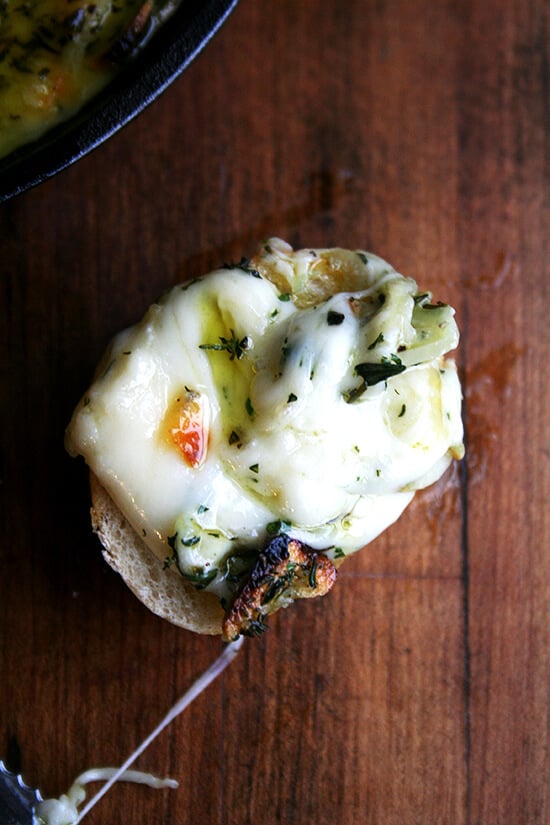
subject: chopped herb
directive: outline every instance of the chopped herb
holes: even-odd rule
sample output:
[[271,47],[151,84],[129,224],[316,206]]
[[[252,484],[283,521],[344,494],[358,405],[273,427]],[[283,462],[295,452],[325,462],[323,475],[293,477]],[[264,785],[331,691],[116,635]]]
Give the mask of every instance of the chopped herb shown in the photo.
[[365,362],[355,366],[355,371],[363,380],[362,384],[344,393],[343,396],[347,403],[352,403],[364,393],[368,386],[372,386],[404,371],[407,368],[397,358],[398,363],[386,358],[380,363]]
[[182,577],[194,584],[195,588],[198,590],[204,589],[216,576],[218,572],[217,568],[213,568],[209,570],[198,568],[195,569],[191,572],[184,571],[179,568]]
[[243,256],[239,262],[232,262],[224,264],[222,268],[230,270],[235,269],[239,269],[257,278],[261,278],[259,271],[251,266],[250,260]]
[[380,343],[384,342],[384,336],[382,332],[380,332],[376,339],[368,346],[368,350],[372,350],[373,349]]
[[220,343],[216,344],[203,344],[199,345],[199,349],[221,351],[227,351],[230,355],[231,362],[236,358],[240,360],[248,349],[252,346],[252,340],[248,335],[238,340],[233,329],[230,329],[231,337],[228,339],[222,336],[219,336]]
[[329,326],[334,326],[342,324],[345,318],[344,314],[337,312],[333,310],[329,310],[327,314],[327,322]]
[[198,536],[192,536],[186,539],[180,538],[180,542],[184,547],[188,547],[193,546],[200,542],[200,537]]
[[289,293],[282,293],[278,295],[278,300],[282,302],[289,302],[291,299],[291,294]]
[[186,547],[192,546],[196,544],[200,541],[200,536],[193,536],[184,539],[180,537],[177,532],[171,536],[167,537],[167,542],[171,549],[175,552],[176,550],[176,545],[178,538],[181,544]]
[[251,472],[258,473],[259,471],[259,465],[260,464],[256,463],[248,467]]
[[288,573],[283,576],[277,577],[273,577],[268,581],[269,585],[262,598],[261,603],[264,605],[272,601],[286,588],[288,583],[292,578],[291,574],[289,579]]
[[292,347],[288,345],[288,339],[286,336],[281,347],[281,356],[279,360],[279,367],[280,371],[279,373],[279,377],[282,375],[285,364],[292,351]]
[[247,551],[235,554],[228,557],[225,562],[225,571],[223,578],[232,590],[239,586],[243,577],[249,574],[252,567],[257,558],[257,551]]
[[317,584],[316,578],[317,568],[318,561],[317,554],[313,554],[312,563],[308,579],[309,585],[312,589],[316,588]]
[[296,401],[297,400],[297,396],[293,393],[290,393],[287,400],[287,403],[291,403]]
[[200,514],[202,514],[208,511],[209,509],[209,507],[205,505],[202,504],[201,503],[197,509],[197,513]]
[[291,527],[291,524],[292,523],[280,520],[275,521],[271,522],[266,525],[266,531],[269,535],[274,536],[283,531]]
[[232,431],[229,437],[228,441],[229,445],[232,445],[240,442],[240,438],[238,434],[234,431]]
[[346,554],[345,554],[344,550],[340,547],[336,547],[334,548],[334,552],[333,554],[335,559],[337,559],[344,558]]
[[399,418],[403,417],[406,411],[406,404],[403,404],[400,411],[398,415]]
[[367,265],[368,264],[368,260],[367,255],[362,252],[357,252],[357,256],[359,257],[363,264]]
[[246,411],[251,418],[255,413],[251,400],[247,397],[246,401],[245,402],[245,407]]
[[422,292],[424,293],[419,293],[415,295],[413,300],[415,304],[422,304],[426,301],[431,299],[431,294],[428,292]]
[[398,366],[402,366],[402,362],[400,358],[395,354],[391,353],[389,357],[385,356],[382,357],[381,362],[384,364],[388,364],[392,363],[398,365]]
[[343,391],[342,396],[346,403],[352,403],[362,396],[367,389],[367,385],[364,380],[361,384],[356,387]]
[[256,619],[251,621],[247,624],[246,628],[241,631],[243,635],[251,637],[257,637],[263,634],[268,628],[267,624],[263,620],[261,616]]
[[379,477],[380,477],[382,472],[381,469],[376,469],[376,476]]

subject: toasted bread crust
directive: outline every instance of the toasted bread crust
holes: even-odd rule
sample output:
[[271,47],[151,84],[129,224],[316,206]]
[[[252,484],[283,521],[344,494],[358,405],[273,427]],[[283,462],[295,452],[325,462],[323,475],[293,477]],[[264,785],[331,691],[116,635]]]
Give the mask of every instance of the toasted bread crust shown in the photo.
[[108,564],[120,575],[131,590],[152,612],[178,626],[197,633],[212,635],[221,634],[224,613],[216,596],[197,590],[173,569],[165,569],[162,562],[150,550],[126,519],[95,475],[90,473],[90,485],[92,502],[91,513],[92,526],[102,545],[102,553]]

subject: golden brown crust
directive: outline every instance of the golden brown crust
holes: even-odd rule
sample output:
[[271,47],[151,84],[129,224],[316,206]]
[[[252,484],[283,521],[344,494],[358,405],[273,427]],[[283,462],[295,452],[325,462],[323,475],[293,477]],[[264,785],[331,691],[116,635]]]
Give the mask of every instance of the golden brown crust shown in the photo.
[[310,598],[326,595],[336,580],[336,569],[328,557],[297,540],[284,535],[279,535],[259,554],[258,559],[248,578],[225,617],[223,624],[223,637],[225,641],[233,641],[240,635],[259,635],[266,627],[264,620],[266,616],[300,598]]
[[136,533],[97,478],[91,472],[90,483],[92,501],[91,514],[92,526],[102,545],[102,554],[107,562],[122,578],[139,600],[155,614],[182,628],[202,634],[213,635],[221,634],[225,641],[232,641],[240,635],[258,635],[265,627],[264,620],[266,616],[300,598],[311,598],[324,595],[330,590],[336,578],[336,567],[327,556],[286,535],[277,536],[259,555],[258,560],[244,586],[225,615],[217,597],[210,593],[197,590],[173,568],[167,569]]

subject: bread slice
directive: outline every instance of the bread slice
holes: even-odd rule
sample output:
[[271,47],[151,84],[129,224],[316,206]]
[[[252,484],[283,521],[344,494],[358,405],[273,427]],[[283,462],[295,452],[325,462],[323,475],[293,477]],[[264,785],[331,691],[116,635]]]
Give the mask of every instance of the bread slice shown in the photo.
[[[162,558],[156,555],[130,523],[96,475],[90,471],[92,526],[99,538],[105,560],[120,576],[141,602],[156,615],[182,628],[201,634],[227,636],[224,622],[226,615],[217,595],[198,588],[180,574],[176,565],[167,567]],[[383,279],[397,274],[393,268],[383,260],[369,253],[340,249],[295,251],[278,239],[270,239],[255,257],[229,267],[241,268],[274,284],[284,300],[290,296],[298,308],[303,309],[321,304],[336,293],[366,290]],[[317,596],[317,585],[310,584],[317,581],[317,564],[315,560],[304,596]],[[80,448],[69,440],[68,448],[72,455],[79,454]],[[339,558],[329,563],[334,570],[342,562]],[[108,350],[102,367],[108,363],[110,355]],[[261,615],[268,613],[262,601]],[[79,409],[87,405],[84,399]],[[415,281],[407,279],[415,287]],[[258,548],[259,555],[264,548]]]
[[[133,528],[95,475],[90,472],[90,483],[92,506],[90,511],[92,526],[101,543],[103,556],[109,565],[116,571],[139,600],[155,614],[179,627],[205,635],[222,634],[222,625],[225,614],[216,595],[196,588],[179,574],[176,568],[166,569],[163,563],[149,548]],[[365,270],[356,254],[349,250],[320,250],[314,266],[301,267],[306,277],[300,279],[294,266],[275,266],[269,255],[269,266],[261,256],[253,258],[249,265],[258,270],[264,278],[270,280],[284,292],[291,292],[299,306],[306,307],[327,299],[332,294],[340,290],[365,287]],[[292,248],[278,241],[278,262],[287,252],[290,260],[296,256]]]
[[106,561],[122,578],[138,599],[157,615],[180,627],[197,633],[212,635],[221,634],[224,612],[217,597],[210,593],[197,590],[179,574],[175,568],[165,569],[162,562],[147,546],[126,519],[95,475],[90,473],[90,483],[92,503],[91,512],[92,526],[102,545],[102,552]]

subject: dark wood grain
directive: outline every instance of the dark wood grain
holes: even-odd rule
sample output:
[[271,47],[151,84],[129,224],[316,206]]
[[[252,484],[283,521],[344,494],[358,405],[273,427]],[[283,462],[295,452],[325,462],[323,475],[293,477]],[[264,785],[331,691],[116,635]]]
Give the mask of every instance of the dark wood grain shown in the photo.
[[549,296],[549,19],[544,0],[444,0],[256,3],[242,0],[217,37],[174,85],[132,124],[78,164],[0,208],[2,435],[0,619],[0,750],[48,795],[60,793],[90,764],[119,764],[218,652],[220,642],[179,631],[148,613],[105,565],[89,528],[86,470],[63,452],[63,429],[109,336],[137,318],[168,285],[254,251],[258,240],[276,234],[296,245],[369,247],[456,307],[463,338],[457,356],[464,387],[467,459],[433,488],[418,497],[399,523],[343,568],[335,591],[319,603],[300,604],[274,618],[265,637],[247,643],[234,665],[140,758],[140,767],[180,779],[177,792],[117,786],[88,817],[91,823],[322,825],[544,825],[550,821],[548,784],[550,399]]

